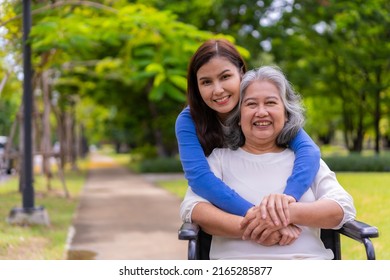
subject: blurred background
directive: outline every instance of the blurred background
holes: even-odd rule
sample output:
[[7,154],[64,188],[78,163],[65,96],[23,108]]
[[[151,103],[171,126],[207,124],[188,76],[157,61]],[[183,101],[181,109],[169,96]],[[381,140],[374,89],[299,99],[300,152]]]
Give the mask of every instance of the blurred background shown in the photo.
[[[227,38],[236,44],[250,68],[270,64],[280,65],[305,102],[307,121],[304,128],[321,149],[323,157],[333,170],[343,172],[377,172],[375,176],[382,176],[390,171],[390,2],[386,0],[356,0],[352,1],[320,0],[193,0],[87,1],[31,0],[32,25],[29,40],[32,62],[33,112],[31,116],[33,131],[32,140],[34,160],[34,172],[43,176],[49,191],[53,174],[59,171],[62,186],[68,177],[63,172],[81,170],[91,151],[107,152],[136,172],[182,172],[174,130],[176,117],[186,104],[186,71],[190,57],[204,40],[214,37]],[[23,0],[0,0],[0,174],[16,178],[21,171],[21,157],[23,153],[23,47],[22,42]],[[389,188],[384,186],[378,192],[385,198]]]

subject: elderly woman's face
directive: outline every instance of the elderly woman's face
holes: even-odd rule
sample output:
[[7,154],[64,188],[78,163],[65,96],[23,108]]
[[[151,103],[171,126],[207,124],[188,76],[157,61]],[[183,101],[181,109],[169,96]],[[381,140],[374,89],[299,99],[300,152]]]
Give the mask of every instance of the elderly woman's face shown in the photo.
[[265,152],[274,151],[275,149],[279,149],[276,145],[276,138],[280,133],[286,121],[286,117],[284,105],[278,91],[277,87],[272,83],[268,81],[254,81],[247,87],[241,108],[241,127],[246,139],[244,147],[245,148],[255,151],[261,150]]

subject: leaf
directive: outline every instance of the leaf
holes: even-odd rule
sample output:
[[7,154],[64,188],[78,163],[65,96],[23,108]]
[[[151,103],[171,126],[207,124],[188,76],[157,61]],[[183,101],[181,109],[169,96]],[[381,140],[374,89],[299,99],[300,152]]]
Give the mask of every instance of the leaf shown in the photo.
[[166,78],[165,73],[159,73],[161,74],[157,74],[154,79],[153,86],[156,87],[160,86],[161,83],[165,82]]
[[145,71],[150,73],[154,73],[158,74],[159,73],[163,73],[164,71],[164,69],[162,65],[157,63],[152,63],[147,66],[146,65]]
[[169,75],[169,80],[176,86],[184,91],[186,90],[187,86],[187,79],[184,77],[177,75],[171,75],[170,77]]
[[154,87],[150,92],[148,96],[151,101],[157,101],[161,100],[164,94],[164,89],[163,85],[159,85],[161,86]]

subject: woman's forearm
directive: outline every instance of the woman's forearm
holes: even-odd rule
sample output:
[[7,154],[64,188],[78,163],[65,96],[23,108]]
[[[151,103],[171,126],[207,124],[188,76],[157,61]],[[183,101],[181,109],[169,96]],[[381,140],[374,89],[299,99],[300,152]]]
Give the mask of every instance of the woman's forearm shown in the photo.
[[313,202],[304,203],[306,202],[291,203],[289,206],[290,214],[290,222],[293,224],[314,227],[323,228],[328,229],[336,227],[342,221],[344,214],[343,210],[338,203],[332,200],[327,199],[324,199]]
[[204,198],[225,211],[237,215],[244,216],[248,210],[248,209],[254,205],[243,198],[226,184],[212,172],[206,158],[201,145],[197,136],[195,127],[188,107],[181,112],[176,121],[175,130],[179,151],[180,158],[185,175],[192,190],[198,195]]
[[217,208],[209,203],[203,202],[199,202],[192,211],[191,217],[193,222],[198,224],[203,230],[209,234],[219,236],[234,238],[242,238],[243,231],[240,227],[240,223],[243,218],[239,216],[227,213]]
[[[199,202],[193,209],[191,217],[193,222],[198,224],[206,233],[217,236],[221,236],[231,238],[242,238],[243,234],[246,229],[241,227],[240,224],[243,219],[243,217],[227,213],[223,211],[209,203],[205,202]],[[283,235],[278,231],[274,231],[268,235],[268,237],[263,240],[257,238],[253,240],[261,245],[267,246],[271,246],[279,243]]]

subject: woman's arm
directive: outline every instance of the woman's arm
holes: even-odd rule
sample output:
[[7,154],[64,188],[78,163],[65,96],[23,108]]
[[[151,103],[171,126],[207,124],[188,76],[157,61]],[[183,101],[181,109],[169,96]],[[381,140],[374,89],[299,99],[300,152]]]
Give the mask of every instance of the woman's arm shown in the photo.
[[[354,206],[352,197],[339,183],[334,172],[332,172],[323,160],[320,160],[320,167],[312,186],[312,190],[314,195],[315,201],[311,202],[296,202],[288,204],[288,210],[290,213],[290,223],[301,225],[314,227],[338,229],[345,223],[356,218],[356,210]],[[255,219],[258,213],[248,212],[248,215],[245,216],[241,223],[241,227],[246,229],[243,236],[246,238],[261,233],[262,229],[258,227],[257,223],[253,223],[252,220]]]
[[253,204],[244,199],[218,178],[214,174],[211,170],[197,136],[194,124],[190,114],[189,108],[187,106],[179,115],[176,121],[175,129],[179,150],[180,157],[186,179],[188,180],[189,185],[195,193],[206,199],[218,207],[229,213],[235,214],[243,217]]
[[193,208],[192,215],[192,221],[197,224],[206,232],[212,235],[229,237],[232,238],[241,238],[243,231],[240,227],[240,223],[243,218],[239,216],[227,213],[217,208],[211,204],[206,202],[200,202]]
[[307,190],[312,183],[319,169],[321,156],[319,147],[318,147],[304,130],[300,128],[300,130],[293,140],[289,143],[289,147],[294,151],[296,157],[294,163],[292,174],[288,179],[284,194],[294,197],[297,202]]
[[[189,187],[180,206],[180,213],[181,219],[185,222],[195,222],[206,232],[213,235],[235,238],[243,238],[242,234],[245,230],[245,228],[241,228],[240,224],[243,219],[241,216],[230,214],[221,210],[203,198],[196,194]],[[262,238],[261,242],[258,238],[253,238],[252,240],[264,246],[270,246],[279,243],[279,245],[289,245],[297,239],[300,233],[300,229],[293,225],[282,228],[275,228],[272,221],[269,219],[260,221],[261,226],[268,229],[269,233],[266,238]],[[253,207],[248,210],[247,216],[251,214],[256,215],[260,212],[255,209],[258,207]]]
[[[343,220],[344,214],[342,207],[335,201],[330,199],[324,199],[311,202],[295,202],[289,204],[290,219],[291,225],[297,225],[320,228],[329,229],[337,227]],[[245,229],[242,235],[244,239],[258,240],[259,242],[263,242],[268,239],[270,235],[275,231],[272,225],[253,223],[251,220],[251,215],[256,215],[256,213],[249,213],[241,222],[240,227]]]
[[286,226],[290,220],[290,215],[288,209],[288,204],[295,201],[299,201],[302,196],[308,189],[314,180],[319,168],[321,155],[318,147],[302,128],[300,130],[293,140],[289,144],[290,148],[294,151],[295,155],[294,167],[293,168],[292,175],[288,178],[286,187],[284,191],[285,195],[273,194],[265,197],[260,204],[259,210],[263,219],[270,215],[275,224],[278,225],[281,223]]
[[[207,202],[199,202],[193,208],[191,217],[193,222],[198,224],[204,231],[211,235],[220,236],[231,238],[242,238],[244,230],[239,227],[243,217],[227,213],[217,208],[213,205]],[[265,246],[271,246],[283,241],[283,245],[287,245],[294,241],[297,237],[293,236],[293,233],[287,229],[284,235],[275,229],[267,238],[258,243]],[[273,225],[272,221],[263,221],[264,224]]]
[[291,203],[289,208],[291,216],[291,222],[298,225],[321,228],[327,229],[331,229],[336,227],[340,224],[343,219],[344,215],[344,211],[336,201],[328,199],[323,199],[308,203]]

